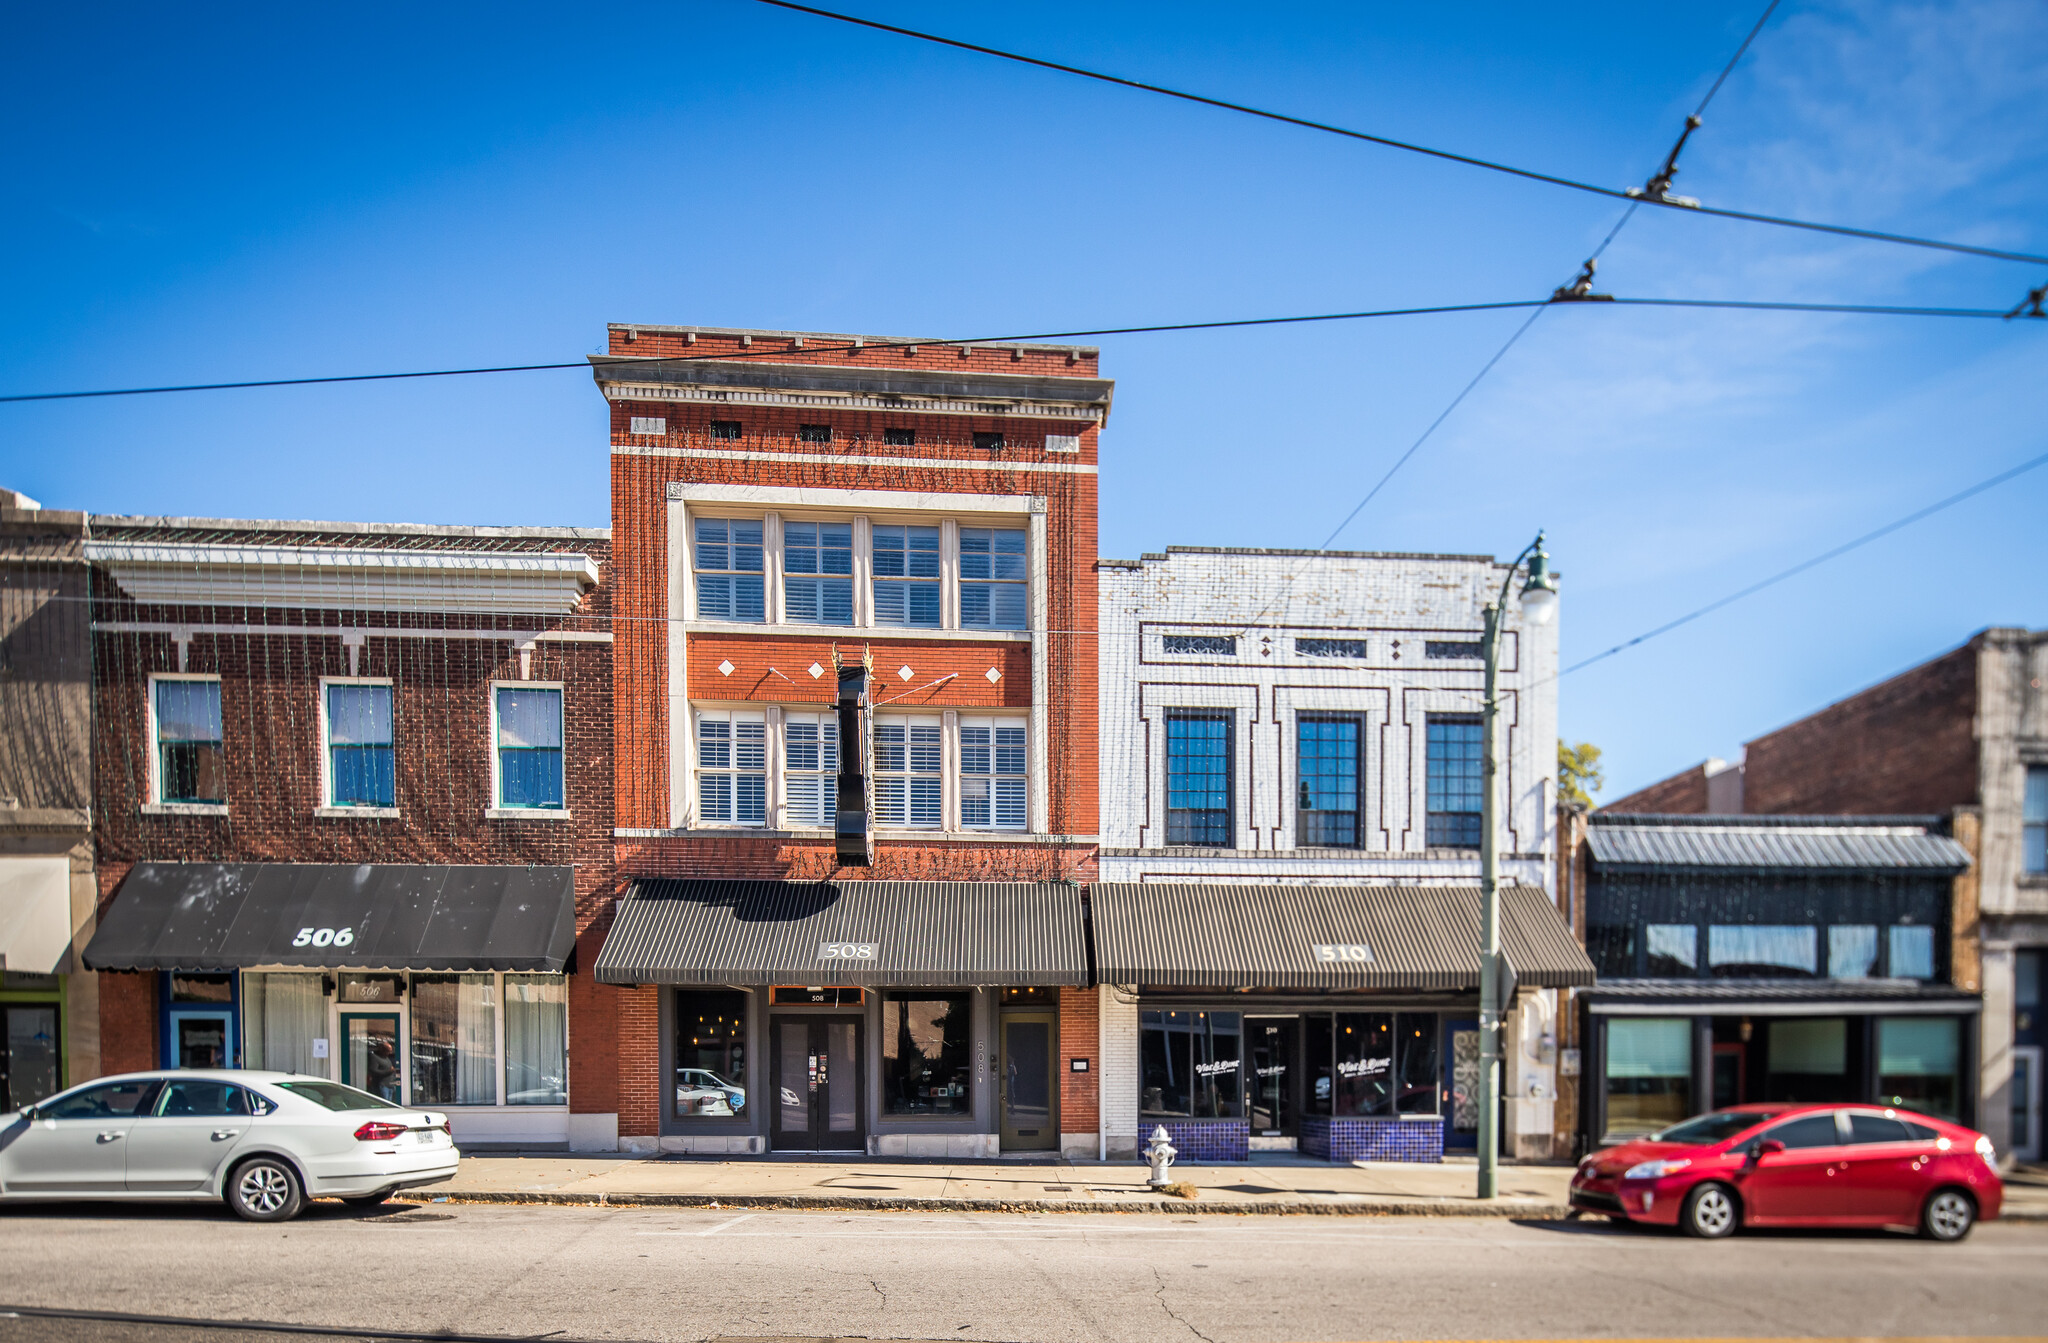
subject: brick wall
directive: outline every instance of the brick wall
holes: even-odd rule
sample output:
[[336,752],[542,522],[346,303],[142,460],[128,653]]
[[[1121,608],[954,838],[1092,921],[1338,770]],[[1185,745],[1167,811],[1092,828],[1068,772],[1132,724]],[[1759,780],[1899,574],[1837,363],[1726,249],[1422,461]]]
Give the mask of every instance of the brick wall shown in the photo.
[[1978,800],[1978,756],[1974,733],[1978,645],[1973,642],[1747,744],[1744,781],[1745,809],[1752,814],[1941,814]]
[[[1031,653],[1029,644],[1009,642],[947,642],[942,639],[903,639],[875,645],[878,701],[888,701],[885,712],[955,709],[1025,709],[1031,701]],[[836,701],[836,681],[832,674],[832,653],[836,646],[843,660],[856,665],[863,655],[863,645],[833,638],[778,635],[757,637],[694,634],[689,637],[689,696],[692,701],[717,700],[824,706]],[[820,665],[824,674],[812,678],[807,668]],[[907,681],[899,675],[905,665],[914,673]],[[986,674],[993,668],[999,677],[991,683]],[[727,662],[735,668],[730,674],[719,670]]]
[[158,1011],[159,986],[157,972],[106,972],[98,975],[101,1036],[101,1075],[150,1070],[157,1066]]
[[[1087,1134],[1097,1130],[1099,1117],[1098,1082],[1101,1059],[1099,1040],[1098,995],[1095,989],[1061,987],[1058,994],[1060,1057],[1055,1064],[1061,1071],[1060,1131],[1065,1134]],[[1071,1059],[1087,1059],[1088,1072],[1073,1073]]]
[[1653,814],[1706,814],[1709,808],[1707,766],[1702,763],[1601,806],[1603,812]]

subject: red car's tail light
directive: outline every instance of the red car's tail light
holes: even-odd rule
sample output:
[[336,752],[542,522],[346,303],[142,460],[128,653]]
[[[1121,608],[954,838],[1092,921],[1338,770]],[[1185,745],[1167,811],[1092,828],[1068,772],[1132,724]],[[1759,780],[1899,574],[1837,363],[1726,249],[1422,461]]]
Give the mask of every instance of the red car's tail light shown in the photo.
[[392,1141],[408,1131],[405,1125],[385,1122],[371,1121],[363,1124],[353,1134],[358,1141],[372,1142]]

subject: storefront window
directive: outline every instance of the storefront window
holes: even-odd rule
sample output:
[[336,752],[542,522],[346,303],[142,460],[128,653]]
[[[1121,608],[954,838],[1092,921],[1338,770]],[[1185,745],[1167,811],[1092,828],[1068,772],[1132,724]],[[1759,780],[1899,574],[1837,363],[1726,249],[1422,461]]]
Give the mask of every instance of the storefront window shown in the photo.
[[1818,975],[1818,930],[1810,925],[1716,925],[1709,928],[1708,940],[1710,973],[1717,978],[1806,978]]
[[1616,1141],[1666,1128],[1692,1114],[1692,1023],[1687,1019],[1610,1018],[1607,1023],[1605,1080],[1607,1117],[1605,1141]]
[[412,979],[411,1030],[413,1105],[491,1105],[497,1101],[495,975],[485,974],[415,975]]
[[731,1117],[743,1112],[747,1102],[746,994],[736,991],[685,991],[678,991],[675,1000],[675,1025],[676,1029],[674,1113],[678,1118]]
[[1336,1114],[1343,1117],[1391,1114],[1394,1078],[1393,1016],[1387,1013],[1341,1013],[1336,1016],[1335,1042]]
[[1395,1038],[1398,1075],[1395,1106],[1399,1114],[1434,1114],[1438,1112],[1439,1074],[1438,1019],[1434,1014],[1403,1014],[1396,1016]]
[[970,997],[965,994],[932,995],[887,999],[882,1003],[882,1089],[885,1112],[900,1115],[945,1115],[966,1113],[970,1107]]
[[509,975],[505,975],[506,1097],[507,1104],[563,1105],[567,1103],[566,1034],[566,983],[563,975]]
[[1955,1018],[1882,1018],[1877,1021],[1879,1102],[1951,1119],[1959,1118],[1958,1062],[1960,1055],[1960,1022]]
[[247,1064],[254,1069],[291,1072],[323,1076],[328,1073],[328,1060],[314,1056],[315,1041],[328,1037],[328,1004],[322,975],[299,973],[243,974],[242,1003]]
[[1304,1017],[1304,1113],[1328,1116],[1331,1112],[1333,1101],[1333,1018],[1326,1013]]
[[1204,1118],[1242,1118],[1243,1100],[1240,1066],[1241,1014],[1236,1012],[1146,1011],[1141,1013],[1141,1078],[1140,1113],[1145,1116]]
[[1811,1102],[1843,1101],[1852,1099],[1848,1084],[1848,1022],[1842,1018],[1796,1018],[1769,1022],[1764,1101]]

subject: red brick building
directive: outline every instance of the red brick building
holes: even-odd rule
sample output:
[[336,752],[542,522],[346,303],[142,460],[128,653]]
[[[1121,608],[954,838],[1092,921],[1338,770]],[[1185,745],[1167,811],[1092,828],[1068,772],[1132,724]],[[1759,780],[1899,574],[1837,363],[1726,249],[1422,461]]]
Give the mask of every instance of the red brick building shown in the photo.
[[92,780],[100,917],[84,961],[98,973],[102,1072],[169,1066],[248,1066],[324,1074],[408,1103],[448,1110],[463,1145],[567,1143],[573,1107],[609,1116],[617,1106],[608,1003],[587,976],[565,975],[572,944],[612,895],[612,772],[609,538],[604,531],[93,517],[84,549],[92,568]]
[[[629,1149],[741,1152],[800,1149],[957,1156],[1036,1148],[1098,1151],[1096,990],[1090,986],[1080,883],[1092,879],[1097,825],[1096,440],[1112,399],[1091,347],[925,343],[791,332],[616,325],[593,373],[611,413],[614,559],[617,873],[632,884],[595,969],[618,997],[618,1144]],[[866,750],[872,865],[842,865],[834,841],[840,747]],[[839,665],[866,666],[867,742],[840,742],[835,709]]]

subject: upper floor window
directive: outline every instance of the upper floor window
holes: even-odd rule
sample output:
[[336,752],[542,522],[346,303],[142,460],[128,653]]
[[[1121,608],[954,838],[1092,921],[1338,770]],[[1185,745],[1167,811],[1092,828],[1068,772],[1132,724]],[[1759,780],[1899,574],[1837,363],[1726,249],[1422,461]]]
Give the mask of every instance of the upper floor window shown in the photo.
[[874,624],[936,628],[941,624],[940,563],[940,528],[934,527],[880,525],[873,527]]
[[960,531],[960,585],[961,625],[968,628],[1019,629],[1026,628],[1026,531],[962,527]]
[[917,440],[914,428],[890,427],[884,429],[884,445],[889,446],[915,446]]
[[1480,660],[1484,657],[1483,643],[1478,641],[1425,640],[1425,657],[1429,660]]
[[388,684],[357,684],[339,683],[326,685],[325,697],[329,806],[389,808],[395,806],[395,773],[393,719],[393,687]]
[[697,618],[757,622],[765,620],[765,596],[763,522],[758,519],[695,519],[695,549]]
[[1478,848],[1481,841],[1483,798],[1481,720],[1475,716],[1431,716],[1426,723],[1426,845],[1431,848]]
[[851,522],[784,522],[785,617],[793,622],[839,625],[853,624],[852,576],[853,568],[853,539]]
[[1298,724],[1298,772],[1297,846],[1357,846],[1360,842],[1360,722],[1354,718],[1301,717]]
[[1187,634],[1168,634],[1163,636],[1163,649],[1166,654],[1209,656],[1236,656],[1236,636],[1193,635]]
[[938,829],[943,823],[942,776],[942,727],[938,718],[912,717],[877,717],[874,727],[874,791],[875,821],[878,826],[914,829]]
[[960,803],[962,828],[1018,830],[1026,829],[1026,730],[1022,721],[966,720],[960,724]]
[[1368,655],[1368,642],[1362,639],[1327,638],[1304,637],[1295,639],[1295,651],[1304,656],[1364,660]]
[[742,422],[730,420],[712,420],[709,424],[709,437],[714,440],[737,441],[742,437]]
[[700,818],[706,821],[758,825],[766,820],[767,782],[766,734],[765,715],[755,711],[704,711],[698,718],[698,747]]
[[1231,746],[1233,715],[1226,712],[1172,714],[1167,721],[1167,844],[1230,847],[1233,841]]
[[200,803],[217,804],[225,802],[221,685],[217,678],[160,678],[154,682],[154,713],[158,772],[158,801],[166,803]]
[[830,827],[836,825],[838,760],[836,715],[829,713],[800,713],[792,711],[784,714],[785,788],[789,826]]
[[2032,874],[2048,874],[2048,766],[2030,766],[2026,771],[2023,805],[2023,871]]
[[524,686],[500,686],[495,694],[496,740],[499,790],[498,803],[500,808],[563,809],[564,800],[562,689]]
[[830,424],[804,424],[799,426],[798,437],[800,442],[808,443],[827,444],[833,442],[833,430]]

